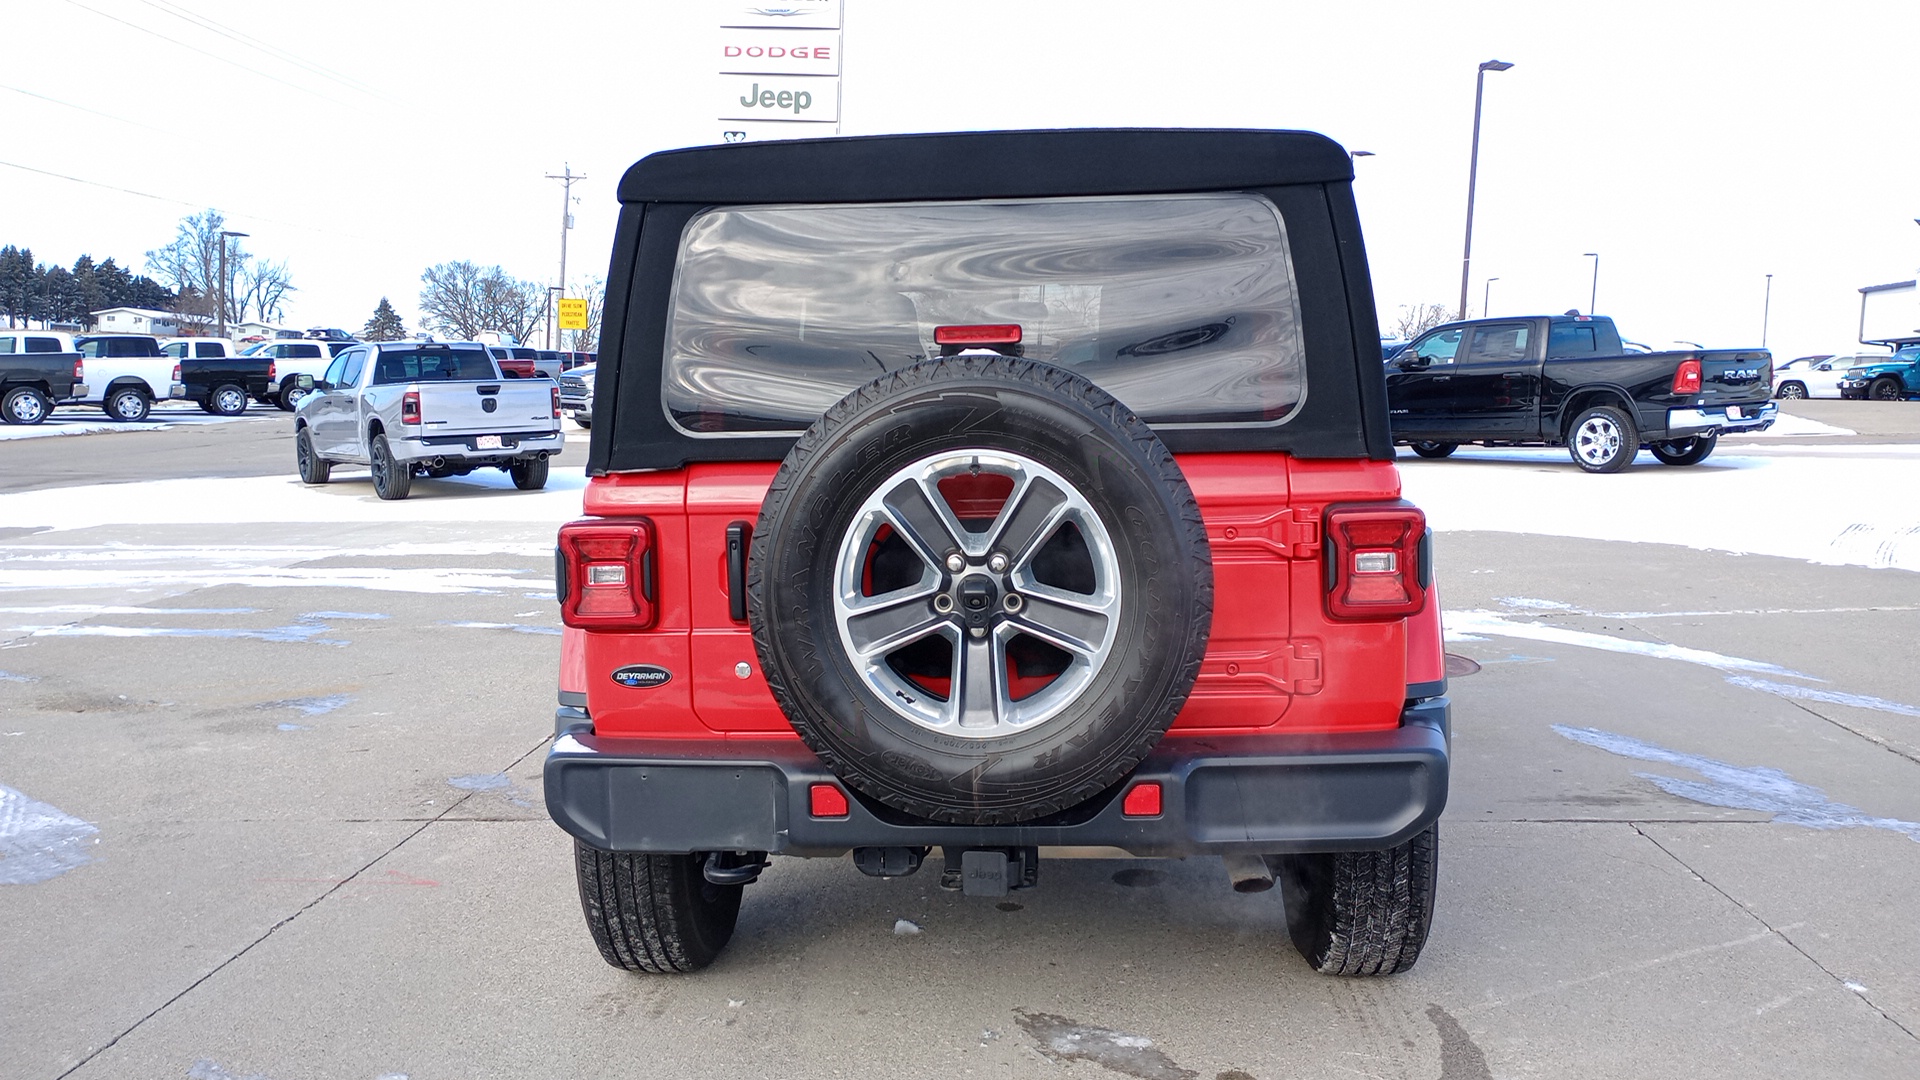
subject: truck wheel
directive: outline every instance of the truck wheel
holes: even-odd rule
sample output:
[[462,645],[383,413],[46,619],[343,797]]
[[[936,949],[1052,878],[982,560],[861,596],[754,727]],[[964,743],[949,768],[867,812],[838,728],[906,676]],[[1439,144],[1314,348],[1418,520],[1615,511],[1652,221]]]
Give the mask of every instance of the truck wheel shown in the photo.
[[7,390],[0,397],[0,419],[12,424],[33,425],[43,422],[51,412],[51,400],[35,386],[18,386]]
[[1650,449],[1656,459],[1669,466],[1690,466],[1700,463],[1712,454],[1717,444],[1718,433],[1684,439],[1651,443]]
[[1868,390],[1867,397],[1872,400],[1887,401],[1899,401],[1902,396],[1902,384],[1897,380],[1890,377],[1883,377],[1872,383]]
[[372,436],[369,459],[376,495],[383,500],[401,500],[408,497],[413,477],[411,463],[394,460],[387,438],[383,433]]
[[1631,464],[1639,449],[1639,437],[1633,421],[1622,409],[1608,405],[1588,407],[1576,417],[1569,431],[1568,448],[1573,459],[1583,470],[1594,473],[1612,473],[1624,470]]
[[607,964],[626,970],[660,974],[695,971],[709,966],[729,942],[737,921],[744,885],[718,886],[703,879],[700,853],[671,855],[604,852],[576,841],[576,874],[583,911],[591,935]]
[[150,413],[151,402],[145,392],[135,387],[123,387],[110,392],[102,404],[103,411],[109,419],[122,422],[137,422],[145,420]]
[[1779,386],[1774,397],[1782,399],[1804,399],[1808,397],[1806,389],[1800,382],[1788,382]]
[[539,490],[544,487],[548,479],[550,468],[550,460],[543,457],[515,460],[508,471],[516,488],[520,490]]
[[277,396],[276,403],[280,409],[290,412],[296,410],[300,402],[309,395],[311,391],[301,389],[290,380]]
[[244,388],[233,384],[223,384],[215,387],[207,400],[207,410],[215,415],[229,417],[241,416],[245,411],[249,400]]
[[313,446],[310,428],[303,427],[296,434],[296,462],[299,475],[304,483],[312,485],[320,485],[328,482],[332,463],[318,455]]
[[1282,887],[1287,924],[1293,943],[1315,970],[1323,974],[1356,976],[1400,973],[1414,966],[1429,933],[1437,881],[1437,822],[1401,845],[1386,850],[1273,856]]
[[1172,456],[1145,423],[1080,375],[1029,360],[969,356],[926,362],[885,375],[846,396],[815,423],[784,459],[760,515],[749,552],[749,623],[769,687],[798,734],[849,786],[905,813],[945,822],[1000,825],[1042,817],[1090,799],[1127,776],[1165,732],[1193,687],[1210,626],[1214,582],[1207,540],[1194,498]]
[[1410,444],[1414,452],[1422,458],[1435,459],[1441,459],[1451,456],[1458,448],[1458,443],[1430,441],[1417,441]]

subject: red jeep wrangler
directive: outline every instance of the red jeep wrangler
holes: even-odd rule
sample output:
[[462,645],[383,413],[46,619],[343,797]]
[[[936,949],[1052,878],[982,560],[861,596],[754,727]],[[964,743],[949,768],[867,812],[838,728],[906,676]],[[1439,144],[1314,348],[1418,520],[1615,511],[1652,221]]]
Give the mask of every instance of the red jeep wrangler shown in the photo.
[[556,738],[544,768],[549,813],[573,838],[588,929],[609,964],[642,972],[692,971],[715,960],[767,855],[842,858],[875,877],[913,874],[938,847],[942,886],[991,897],[1035,885],[1041,857],[1221,857],[1234,889],[1259,892],[1280,881],[1293,942],[1320,972],[1376,975],[1410,968],[1428,935],[1449,759],[1449,717],[1429,535],[1421,511],[1399,498],[1370,285],[1345,151],[1322,135],[1279,131],[1072,130],[875,137],[706,147],[651,155],[627,172],[610,272],[584,517],[559,531],[556,586],[567,630]]

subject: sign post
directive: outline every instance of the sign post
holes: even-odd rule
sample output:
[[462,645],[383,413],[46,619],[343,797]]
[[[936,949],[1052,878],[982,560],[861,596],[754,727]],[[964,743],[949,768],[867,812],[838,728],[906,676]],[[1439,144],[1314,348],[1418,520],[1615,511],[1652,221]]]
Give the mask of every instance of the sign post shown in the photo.
[[843,0],[793,0],[757,4],[749,0],[716,0],[719,23],[717,42],[718,80],[714,98],[721,142],[735,142],[816,137],[839,133]]

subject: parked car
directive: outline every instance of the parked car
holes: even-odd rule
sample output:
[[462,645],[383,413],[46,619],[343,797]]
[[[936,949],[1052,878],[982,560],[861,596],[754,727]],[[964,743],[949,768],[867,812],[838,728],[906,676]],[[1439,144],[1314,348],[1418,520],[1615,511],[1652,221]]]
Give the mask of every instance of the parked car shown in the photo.
[[537,490],[546,484],[552,459],[564,450],[558,386],[549,380],[505,380],[482,343],[361,342],[339,354],[295,410],[296,467],[304,483],[326,484],[334,464],[369,464],[377,496],[389,500],[406,499],[416,472],[435,478],[466,474],[477,468],[494,467],[510,474],[519,490]]
[[157,338],[144,335],[88,335],[75,338],[75,348],[80,353],[87,391],[65,404],[98,405],[111,420],[134,423],[146,419],[155,401],[186,396],[180,373],[182,361],[163,351]]
[[1449,716],[1429,534],[1420,510],[1400,498],[1349,155],[1330,139],[1303,132],[1079,130],[971,133],[735,144],[653,154],[625,174],[607,314],[611,395],[595,429],[583,518],[560,529],[557,591],[564,623],[561,708],[544,775],[548,812],[575,840],[579,890],[590,935],[610,965],[655,973],[703,968],[723,949],[768,853],[849,861],[873,877],[915,874],[939,847],[939,884],[977,898],[1035,886],[1045,857],[1095,849],[1147,858],[1218,857],[1239,892],[1283,886],[1292,941],[1320,972],[1354,975],[1405,971],[1428,938],[1449,759]]
[[262,404],[273,404],[286,411],[292,411],[309,391],[301,389],[300,375],[308,375],[310,382],[321,379],[335,355],[353,342],[306,339],[267,341],[248,349],[244,355],[251,358],[267,358],[269,364],[263,393],[259,399]]
[[1905,345],[1891,356],[1874,358],[1872,362],[1849,368],[1840,382],[1840,393],[1843,398],[1891,401],[1920,399],[1920,344]]
[[60,332],[0,329],[0,421],[11,424],[34,425],[42,422],[52,413],[55,401],[86,396],[89,389],[84,385],[83,362],[70,336]]
[[1425,458],[1446,458],[1461,444],[1566,446],[1575,464],[1588,472],[1609,473],[1625,469],[1644,445],[1664,464],[1687,467],[1708,458],[1723,431],[1760,432],[1772,424],[1778,408],[1771,403],[1771,357],[1765,349],[1710,350],[1640,353],[1627,351],[1611,319],[1600,316],[1535,316],[1494,318],[1448,323],[1424,333],[1385,368],[1393,438]]
[[591,365],[596,362],[597,354],[593,352],[579,351],[563,351],[561,355],[566,369],[570,370],[582,366]]
[[1822,398],[1841,398],[1840,382],[1849,368],[1891,359],[1887,353],[1844,355],[1824,354],[1797,358],[1775,368],[1775,397],[1779,399]]
[[504,376],[512,378],[531,378],[536,377],[539,358],[538,351],[530,347],[514,346],[490,345],[488,351],[499,367]]
[[177,360],[184,397],[199,404],[203,411],[213,415],[236,416],[243,414],[250,400],[268,403],[274,401],[268,373],[272,362],[266,355],[242,354],[236,343],[224,338],[180,338],[169,341],[163,348],[164,354]]
[[595,373],[597,369],[594,365],[584,365],[564,372],[557,381],[560,387],[562,410],[583,428],[590,428],[593,420],[593,402]]

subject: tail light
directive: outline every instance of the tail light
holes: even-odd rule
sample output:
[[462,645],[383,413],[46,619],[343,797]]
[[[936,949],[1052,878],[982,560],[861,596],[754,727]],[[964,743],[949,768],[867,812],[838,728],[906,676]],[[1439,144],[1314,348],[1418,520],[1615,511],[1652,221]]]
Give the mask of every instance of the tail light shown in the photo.
[[643,630],[655,621],[653,526],[648,518],[615,521],[594,520],[574,521],[563,526],[558,534],[556,591],[564,624],[572,628]]
[[551,414],[554,419],[558,419],[562,416],[561,407],[561,397],[559,388],[557,385],[551,388]]
[[267,377],[270,382],[277,380],[277,361],[270,361]]
[[936,326],[935,331],[935,343],[939,345],[980,346],[1021,343],[1022,339],[1022,327],[1017,324],[996,324],[992,325],[958,325]]
[[178,383],[182,381],[181,370],[181,365],[176,364],[173,368],[170,381]]
[[404,393],[401,404],[401,422],[405,424],[421,424],[421,405],[419,392],[411,392]]
[[1671,387],[1671,393],[1677,395],[1691,395],[1700,393],[1702,385],[1702,369],[1700,360],[1696,358],[1687,358],[1680,363],[1675,373]]
[[83,360],[77,357],[74,362],[73,371],[73,381],[80,382],[84,380],[84,375]]
[[1400,619],[1417,614],[1425,607],[1427,570],[1423,557],[1426,525],[1423,512],[1407,503],[1391,504],[1353,504],[1328,508],[1325,529],[1327,603],[1329,615],[1335,619],[1360,620]]

